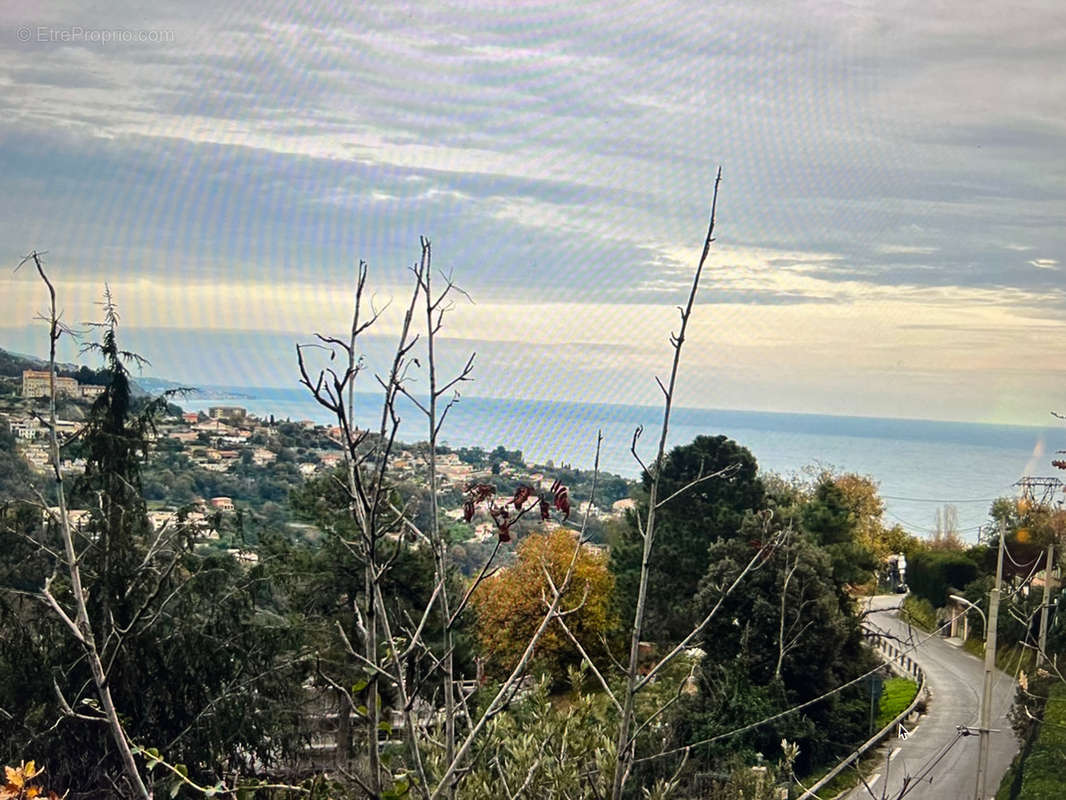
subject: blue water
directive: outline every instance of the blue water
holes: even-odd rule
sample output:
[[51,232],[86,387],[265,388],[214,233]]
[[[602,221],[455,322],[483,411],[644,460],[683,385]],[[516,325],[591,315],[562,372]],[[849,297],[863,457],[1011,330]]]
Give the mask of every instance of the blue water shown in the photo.
[[[700,434],[729,436],[753,452],[762,470],[791,476],[813,465],[868,475],[878,482],[886,507],[886,520],[921,536],[932,532],[936,509],[947,502],[957,507],[959,528],[966,539],[974,540],[994,498],[1015,493],[1013,485],[1022,475],[1056,475],[1050,464],[1053,451],[1066,448],[1066,429],[893,419],[721,410],[675,409],[668,438],[671,445],[687,443]],[[521,449],[528,462],[568,463],[580,468],[592,468],[597,431],[602,430],[601,469],[636,478],[640,469],[629,451],[635,427],[645,426],[637,451],[646,462],[655,455],[662,415],[661,409],[636,406],[495,399],[466,397],[448,415],[441,441],[453,446],[479,446],[489,449],[501,444],[511,449]],[[300,389],[234,388],[242,396],[231,400],[184,399],[180,404],[192,410],[220,404],[241,405],[257,415],[331,422],[327,412]],[[414,441],[426,439],[425,424],[414,407],[402,407],[401,440]],[[360,395],[356,399],[358,425],[376,427],[381,404],[377,395]]]

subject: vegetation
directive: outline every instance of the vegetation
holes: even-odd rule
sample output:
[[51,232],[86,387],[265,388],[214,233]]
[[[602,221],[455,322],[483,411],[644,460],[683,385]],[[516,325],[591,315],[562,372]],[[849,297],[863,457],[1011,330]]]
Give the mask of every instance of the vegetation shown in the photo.
[[936,611],[928,600],[913,595],[909,595],[904,599],[900,615],[904,621],[927,632],[932,632],[938,628],[937,622]]
[[[757,463],[749,451],[723,436],[699,436],[693,443],[674,448],[665,459],[660,475],[660,495],[668,497],[694,481],[698,481],[679,502],[664,507],[657,520],[657,544],[649,565],[649,580],[655,585],[672,587],[670,592],[657,592],[648,597],[646,611],[649,638],[659,641],[677,640],[689,632],[696,616],[694,603],[698,588],[711,563],[709,548],[715,540],[737,536],[746,514],[765,507],[765,490],[757,475]],[[635,611],[642,558],[642,537],[639,520],[648,513],[648,493],[653,476],[645,470],[642,479],[642,491],[637,510],[627,516],[625,525],[618,529],[610,542],[611,568],[617,582],[621,619],[631,619]]]
[[[505,676],[514,668],[542,617],[543,598],[549,595],[552,585],[560,585],[565,578],[574,549],[574,534],[560,527],[527,537],[519,544],[514,565],[485,581],[473,600],[477,623],[477,636],[487,673],[499,678]],[[571,610],[566,617],[555,620],[541,636],[532,666],[556,682],[568,675],[569,668],[578,666],[583,660],[582,651],[602,668],[606,666],[606,637],[617,629],[611,606],[613,577],[608,571],[605,556],[586,547],[577,556],[568,590],[561,596],[564,607]]]
[[908,575],[907,582],[913,594],[927,601],[935,607],[941,607],[946,604],[949,594],[960,592],[977,578],[979,570],[978,565],[970,554],[951,550],[928,550],[913,554],[908,561]]
[[[671,687],[688,682],[695,691],[642,735],[642,751],[663,735],[667,744],[711,735],[790,707],[840,683],[867,663],[858,646],[853,613],[829,543],[848,546],[858,535],[852,516],[842,516],[831,475],[809,489],[773,481],[771,493],[761,487],[753,466],[748,482],[757,488],[758,510],[747,507],[753,495],[737,492],[731,507],[719,494],[718,520],[734,520],[736,529],[722,525],[704,557],[708,566],[684,623],[690,624],[718,600],[716,588],[743,569],[746,553],[758,551],[761,541],[791,532],[749,579],[746,592],[732,595],[700,637],[706,655],[678,672],[667,670],[657,691],[640,701],[641,714],[656,714],[657,703],[670,703]],[[358,536],[340,471],[299,483],[286,498],[289,518],[312,523],[323,536],[316,544],[268,534],[258,540],[260,564],[249,572],[227,556],[188,550],[184,579],[188,602],[174,605],[190,624],[203,612],[200,598],[213,591],[230,595],[236,607],[220,606],[232,627],[215,629],[244,651],[244,670],[262,653],[261,670],[292,657],[290,669],[274,671],[272,696],[292,689],[301,674],[328,686],[365,685],[367,672],[351,659],[345,642],[357,643],[362,635],[350,612],[365,601],[364,562],[350,543]],[[484,660],[486,674],[504,679],[538,625],[551,585],[571,573],[570,586],[560,597],[563,608],[573,608],[565,624],[599,671],[611,671],[607,649],[618,626],[613,576],[605,556],[583,548],[571,572],[568,564],[574,536],[563,527],[521,538],[513,566],[485,581],[472,598],[476,637],[461,622],[456,628],[455,671],[472,675],[475,652]],[[609,756],[613,746],[605,732],[618,721],[605,693],[576,689],[552,699],[545,692],[566,685],[559,677],[586,661],[558,620],[541,634],[531,667],[546,679],[527,699],[492,717],[487,736],[500,743],[493,768],[472,773],[457,796],[477,796],[478,786],[495,778],[563,781]],[[858,690],[721,747],[708,749],[675,781],[674,794],[706,790],[724,797],[737,786],[773,785],[772,772],[752,773],[746,768],[763,751],[773,752],[783,736],[800,743],[792,762],[802,771],[833,756],[814,731],[827,727],[861,736],[867,705]],[[429,668],[425,690],[441,686],[429,655],[442,641],[429,633],[443,625],[433,599],[435,567],[427,549],[403,547],[395,556],[380,589],[389,616],[413,619],[427,607],[426,658],[410,662],[415,672]],[[152,640],[146,640],[136,656],[153,662],[174,686],[201,688],[203,695],[165,702],[195,707],[211,702],[212,681],[181,675],[184,647],[199,654],[212,648],[183,644],[154,657]],[[290,759],[299,753],[302,721],[275,715],[258,705],[259,728],[237,723],[244,732],[290,745]],[[581,735],[588,744],[551,768],[528,752],[529,738],[518,731],[528,731],[538,743]],[[395,500],[425,525],[425,495],[414,484],[394,485]],[[695,512],[667,517],[673,529],[692,538],[705,519],[698,504]],[[342,702],[351,732],[358,729],[366,688]],[[641,766],[641,784],[666,789],[672,770]],[[212,753],[172,747],[166,757],[209,766]],[[187,774],[210,786],[224,770],[220,762],[216,771],[202,766]],[[16,745],[11,756],[30,748],[62,761],[63,753],[26,740]],[[136,488],[146,461],[135,457],[122,485]],[[698,775],[713,765],[733,775],[728,781],[708,783]],[[239,720],[238,706],[247,705],[247,694],[213,712]],[[299,657],[309,646],[315,648],[317,680]],[[380,702],[393,706],[400,698],[384,686]],[[143,427],[138,435],[124,434],[130,447],[143,447]],[[241,611],[247,602],[241,580],[253,594],[251,617]],[[142,519],[144,503],[132,495],[123,501],[142,509],[129,520]],[[143,710],[154,731],[166,730],[165,723]],[[120,693],[118,702],[139,709],[138,701]],[[218,582],[201,584],[197,574],[206,570]],[[719,437],[725,452],[747,452]],[[263,613],[284,616],[262,628]],[[439,763],[442,754],[428,750],[426,764]],[[338,624],[346,632],[340,642],[330,633]],[[143,530],[124,541],[138,541],[149,534]],[[839,673],[833,665],[850,662],[849,670]],[[699,439],[681,452],[707,446]],[[203,661],[189,666],[211,674]],[[262,640],[242,640],[242,630]],[[739,633],[733,620],[746,620]],[[101,468],[90,467],[87,482]],[[172,626],[168,636],[184,635]]]
[[186,454],[180,451],[155,452],[142,469],[145,499],[173,506],[189,504],[198,498],[224,496],[257,510],[267,503],[285,504],[290,492],[300,487],[304,480],[294,463],[281,458],[268,465],[239,464],[230,472],[220,472],[209,470],[197,464]]
[[[704,633],[701,646],[708,654],[697,673],[699,692],[687,702],[677,721],[679,740],[702,741],[770,716],[829,692],[877,664],[862,647],[859,626],[850,602],[835,581],[832,555],[812,541],[810,534],[798,533],[791,541],[777,548],[758,571],[751,575],[744,591],[731,595]],[[803,774],[835,759],[835,741],[861,741],[869,714],[863,688],[859,685],[808,708],[721,743],[710,752],[718,761],[742,754],[755,763],[757,753],[773,753],[784,738],[800,746],[795,768]],[[696,599],[701,610],[718,601],[718,587],[731,580],[751,552],[751,537],[767,535],[749,517],[745,536],[715,543],[710,549],[712,564]]]
[[15,438],[6,422],[0,421],[0,497],[7,503],[20,500],[24,501],[29,500],[45,486],[37,474],[32,471],[27,463],[16,451]]
[[[5,766],[4,782],[0,786],[0,800],[31,800],[38,797],[46,797],[40,783],[43,770],[37,769],[35,761],[26,762],[22,762],[16,767]],[[47,796],[48,800],[58,800],[58,796],[53,792],[49,792]]]
[[[94,403],[83,437],[88,458],[84,474],[76,480],[73,495],[92,499],[85,522],[74,528],[66,513],[62,482],[58,482],[60,513],[8,515],[1,535],[19,545],[0,548],[0,575],[6,579],[0,597],[0,703],[8,720],[0,754],[9,763],[30,752],[49,765],[50,783],[56,788],[102,793],[113,792],[117,774],[127,776],[121,793],[140,794],[130,770],[137,770],[119,743],[129,741],[164,747],[169,758],[189,765],[184,772],[210,782],[246,768],[250,758],[269,766],[297,746],[301,737],[297,702],[309,664],[300,654],[302,633],[279,612],[276,595],[264,589],[269,580],[265,567],[248,572],[229,557],[196,553],[188,530],[179,525],[156,532],[148,522],[139,477],[154,407],[134,417],[124,355],[116,343],[117,315],[109,303],[99,350],[112,381]],[[101,734],[101,723],[122,726],[113,746]],[[68,554],[77,548],[73,562],[62,555],[65,541]],[[109,713],[121,708],[122,722]]]
[[[543,680],[490,723],[484,739],[493,745],[479,748],[473,760],[474,767],[456,792],[457,800],[479,800],[500,795],[501,787],[509,796],[530,797],[569,797],[575,800],[595,800],[602,797],[605,789],[602,776],[607,773],[613,748],[610,733],[614,721],[605,696],[584,693],[578,688],[563,696],[549,694],[548,680]],[[575,672],[569,675],[577,688],[582,684],[581,675]],[[430,769],[441,769],[441,760],[430,757]]]
[[910,679],[899,677],[891,677],[884,682],[875,725],[876,731],[881,729],[905,710],[911,703],[917,694],[918,684]]
[[[376,321],[360,266],[350,332],[298,348],[300,377],[314,399],[329,411],[340,464],[306,479],[296,468],[319,444],[301,425],[277,424],[268,468],[244,458],[225,473],[195,467],[184,444],[151,444],[166,402],[136,402],[117,337],[117,313],[109,302],[98,348],[107,380],[77,439],[63,447],[85,460],[74,479],[63,478],[56,442],[51,482],[37,484],[0,431],[0,482],[10,489],[0,532],[0,757],[13,765],[32,755],[49,764],[49,785],[60,791],[123,795],[279,793],[317,796],[444,800],[483,797],[503,786],[508,797],[562,794],[576,798],[771,797],[781,783],[829,764],[868,735],[871,700],[860,677],[878,663],[863,645],[854,595],[871,587],[882,557],[902,551],[918,566],[906,611],[914,620],[935,618],[934,604],[950,591],[984,592],[988,552],[924,549],[896,527],[885,527],[875,484],[862,476],[818,472],[805,482],[760,475],[752,453],[727,437],[705,435],[667,451],[670,410],[684,333],[699,281],[698,271],[676,336],[658,451],[645,465],[631,514],[607,528],[608,553],[592,544],[599,531],[576,509],[629,496],[633,488],[620,478],[560,468],[531,479],[520,450],[467,448],[458,454],[487,473],[464,486],[442,486],[437,436],[474,359],[450,376],[437,375],[435,348],[453,284],[434,287],[429,242],[424,240],[392,359],[373,379],[381,392],[380,422],[373,432],[354,426],[355,382],[367,379],[360,338]],[[177,505],[213,494],[233,497],[248,507],[213,520],[212,540],[183,513],[164,525],[149,518],[149,501]],[[426,419],[415,471],[397,474],[397,402],[401,395]],[[1016,513],[1015,541],[1044,542],[1057,520]],[[880,711],[892,717],[913,698],[913,683],[889,680]],[[1003,622],[1008,641],[1032,636],[1032,609],[1017,601],[1021,621]],[[239,541],[242,560],[227,551]]]
[[838,475],[823,472],[821,477],[830,479],[840,495],[840,501],[848,510],[854,525],[854,539],[879,560],[893,554],[903,553],[909,557],[921,547],[917,538],[905,532],[899,524],[885,526],[883,518],[885,508],[876,484],[871,478],[849,473]]
[[1038,694],[1031,694],[1023,688],[1018,692],[1023,706],[1030,706],[1041,712],[1035,720],[1023,726],[1026,738],[1022,751],[1004,778],[997,795],[997,800],[1053,800],[1062,796],[1062,755],[1066,750],[1066,685],[1060,681],[1053,682],[1043,681],[1033,692],[1047,691],[1046,699]]

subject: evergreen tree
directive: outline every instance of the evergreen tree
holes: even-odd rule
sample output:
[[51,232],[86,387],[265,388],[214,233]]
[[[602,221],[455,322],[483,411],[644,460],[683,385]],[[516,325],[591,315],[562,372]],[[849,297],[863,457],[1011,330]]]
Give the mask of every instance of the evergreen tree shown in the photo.
[[801,526],[830,557],[834,580],[843,597],[847,585],[861,584],[868,581],[877,565],[874,555],[860,540],[859,519],[852,509],[844,492],[830,475],[823,475],[802,508],[800,519]]
[[[802,533],[776,551],[764,565],[748,576],[744,591],[731,594],[703,634],[701,648],[706,652],[698,672],[698,693],[678,716],[678,734],[685,741],[700,740],[746,725],[814,698],[845,683],[873,665],[872,657],[863,649],[859,624],[850,604],[842,604],[830,554]],[[740,754],[776,755],[782,737],[800,744],[799,770],[832,760],[836,742],[862,741],[868,709],[859,686],[736,738],[730,738],[711,751],[711,757],[725,761]],[[695,599],[699,609],[709,609],[720,598],[721,586],[729,582],[751,557],[751,542],[741,537],[716,543],[711,549],[712,564]],[[751,518],[744,528],[751,539],[758,535],[759,525]]]
[[[109,381],[94,403],[80,439],[87,466],[75,483],[74,496],[89,513],[75,540],[90,618],[113,700],[133,744],[160,749],[167,761],[187,764],[190,775],[211,783],[252,763],[269,764],[299,749],[302,684],[310,661],[300,653],[304,632],[286,616],[286,599],[270,590],[270,564],[249,568],[225,554],[203,554],[195,548],[195,530],[179,522],[156,531],[150,522],[141,489],[141,467],[159,400],[135,411],[127,364],[137,358],[117,345],[118,313],[108,296],[100,343],[89,348],[101,354]],[[108,796],[121,769],[115,747],[96,721],[91,677],[80,647],[57,616],[40,604],[0,591],[0,707],[14,720],[0,729],[0,752],[9,763],[29,755],[48,765],[51,787]],[[12,569],[13,552],[0,549],[0,580],[14,575],[38,588],[53,574],[48,552],[57,552],[55,531],[38,524],[14,532],[39,544],[30,568]],[[50,588],[60,603],[70,605],[70,589],[57,576]]]
[[[701,481],[665,504],[658,512],[655,541],[650,566],[650,586],[660,587],[648,595],[645,626],[648,637],[660,641],[677,641],[687,634],[698,620],[693,603],[700,582],[711,563],[709,549],[716,541],[737,536],[746,512],[764,508],[766,500],[765,490],[757,474],[757,463],[750,451],[723,436],[699,436],[690,444],[674,448],[665,459],[659,493],[660,498],[669,498],[690,482],[723,469],[730,470],[722,476]],[[611,546],[611,569],[615,575],[622,624],[633,619],[643,546],[637,520],[645,518],[647,513],[646,493],[651,484],[651,476],[645,471],[642,480],[644,494],[635,513],[628,513],[625,525],[615,530]]]

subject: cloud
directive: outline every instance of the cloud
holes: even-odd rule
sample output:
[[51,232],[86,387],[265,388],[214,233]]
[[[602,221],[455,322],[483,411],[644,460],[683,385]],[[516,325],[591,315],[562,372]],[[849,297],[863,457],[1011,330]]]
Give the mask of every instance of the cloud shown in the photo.
[[[0,13],[0,160],[6,191],[0,198],[0,234],[12,262],[32,246],[46,248],[72,311],[87,316],[104,280],[112,281],[137,325],[213,331],[263,327],[296,332],[318,322],[343,324],[334,302],[350,286],[353,263],[364,257],[383,298],[400,294],[420,233],[433,237],[437,258],[478,301],[478,316],[457,316],[462,336],[544,348],[560,341],[660,340],[699,255],[716,165],[724,163],[718,233],[699,301],[767,351],[729,337],[736,350],[786,369],[772,349],[805,341],[788,359],[816,373],[835,345],[863,343],[853,363],[892,370],[901,357],[949,367],[953,358],[974,358],[960,338],[980,328],[998,347],[988,369],[1003,369],[1066,311],[1056,272],[1066,250],[1062,107],[1066,92],[1064,8],[1038,1],[1019,14],[1003,0],[974,9],[951,5],[805,2],[786,8],[736,2],[705,5],[673,1],[620,13],[614,3],[588,3],[577,16],[546,6],[476,3],[463,9],[379,3],[318,7],[163,2],[149,12],[123,0],[90,12],[77,3],[7,6]],[[100,44],[17,41],[17,26],[73,26],[170,30],[171,41]],[[7,290],[4,320],[13,325],[36,306],[29,288],[0,280]],[[590,388],[604,379],[599,365],[575,359]],[[994,333],[998,324],[1025,332],[1014,346]],[[884,338],[868,342],[860,317]],[[1029,254],[1014,262],[1004,250]]]
[[930,255],[938,252],[941,248],[934,246],[904,245],[902,244],[881,244],[876,247],[877,252],[888,255]]

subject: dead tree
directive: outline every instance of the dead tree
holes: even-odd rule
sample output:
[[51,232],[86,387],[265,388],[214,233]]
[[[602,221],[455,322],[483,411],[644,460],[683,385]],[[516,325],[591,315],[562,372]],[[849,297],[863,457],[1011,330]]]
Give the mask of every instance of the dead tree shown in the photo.
[[[656,455],[648,467],[637,454],[637,444],[643,429],[638,428],[634,434],[631,451],[636,460],[651,477],[646,517],[637,521],[643,542],[638,592],[630,642],[629,659],[625,674],[625,685],[621,698],[612,698],[620,708],[613,779],[610,794],[611,800],[621,800],[634,760],[638,736],[648,722],[638,724],[635,719],[635,701],[637,696],[672,661],[690,646],[716,615],[722,604],[750,572],[762,564],[777,544],[776,536],[764,542],[734,580],[724,588],[718,600],[705,617],[646,674],[641,675],[639,669],[640,650],[648,591],[650,561],[654,550],[657,511],[701,482],[723,478],[729,470],[699,476],[665,498],[659,498],[660,478],[665,462],[671,414],[675,396],[682,352],[688,325],[694,306],[702,274],[713,242],[718,192],[722,176],[719,168],[715,181],[707,232],[684,307],[680,307],[680,324],[676,334],[672,333],[669,339],[673,352],[669,376],[665,384],[657,377],[657,383],[663,395],[663,414]],[[651,715],[656,718],[665,709],[658,709]],[[682,760],[682,767],[687,754],[685,749]]]
[[[51,576],[45,582],[40,595],[63,622],[82,649],[89,667],[102,715],[88,715],[71,707],[57,685],[60,704],[69,715],[106,723],[119,754],[130,789],[136,796],[147,800],[150,795],[136,764],[130,744],[108,685],[108,670],[88,613],[86,589],[83,585],[79,555],[76,550],[61,467],[56,408],[56,345],[64,331],[57,308],[55,289],[44,269],[40,253],[33,251],[22,263],[31,262],[49,291],[49,302],[46,320],[49,326],[49,402],[48,409],[49,465],[51,469],[58,512],[51,515],[58,528],[63,544],[63,551]],[[74,608],[72,612],[65,608],[53,593],[51,588],[60,568],[64,571],[69,581]]]
[[801,565],[799,551],[791,554],[786,552],[779,605],[779,612],[777,646],[778,652],[774,672],[775,679],[780,679],[785,658],[789,652],[799,645],[803,635],[813,622],[810,620],[803,622],[804,612],[816,602],[807,596],[807,587],[801,583],[798,597],[789,597],[789,588],[794,578],[802,582],[802,575],[797,579],[796,574]]
[[[427,800],[453,796],[466,771],[463,766],[491,720],[505,710],[525,675],[540,637],[549,626],[577,609],[563,607],[580,549],[585,545],[586,513],[564,578],[550,585],[541,622],[516,666],[480,715],[472,714],[466,698],[456,697],[453,632],[471,597],[491,573],[492,564],[515,523],[530,514],[547,521],[554,512],[569,518],[570,504],[567,487],[555,486],[548,495],[525,485],[511,498],[497,498],[491,485],[474,484],[467,488],[465,510],[468,521],[479,507],[486,509],[498,532],[497,544],[472,584],[456,599],[449,594],[447,545],[438,523],[439,480],[436,455],[439,435],[449,412],[459,400],[457,388],[471,377],[473,354],[452,378],[439,378],[436,340],[455,293],[463,293],[446,274],[440,289],[434,289],[431,243],[422,237],[420,260],[412,267],[413,284],[388,370],[373,375],[381,392],[379,426],[373,433],[354,424],[354,385],[367,368],[361,357],[364,337],[380,316],[380,310],[367,311],[367,264],[359,263],[351,327],[345,338],[317,334],[318,343],[296,347],[301,382],[336,421],[345,458],[343,487],[358,536],[344,543],[364,564],[364,596],[352,609],[361,642],[344,641],[348,653],[369,672],[366,710],[368,775],[348,774],[371,797],[380,797],[387,784],[377,751],[378,689],[383,681],[392,686],[400,700],[413,789]],[[428,530],[421,530],[392,499],[389,468],[401,422],[397,402],[403,395],[424,415],[428,428],[427,482],[430,488],[430,520]],[[390,619],[381,583],[403,547],[431,547],[435,568],[433,593],[417,622]],[[444,732],[438,753],[431,741],[430,726],[414,712],[418,694],[431,674],[439,674],[443,687]],[[441,651],[437,652],[425,641],[426,626],[433,607],[438,608],[443,622]],[[416,685],[409,680],[409,665],[418,657],[428,657],[433,664]],[[315,370],[307,359],[319,347],[328,351],[330,362],[341,364]],[[428,377],[426,391],[420,394],[413,386],[418,368]],[[424,313],[425,331],[415,332],[412,321],[417,311]],[[432,755],[435,769],[426,769],[426,754]]]
[[342,484],[357,533],[356,540],[342,542],[363,564],[363,598],[353,602],[354,626],[361,640],[353,644],[345,637],[346,649],[368,669],[366,714],[368,774],[365,779],[351,775],[371,797],[381,796],[382,774],[378,742],[381,709],[379,700],[381,679],[396,680],[402,691],[404,681],[401,670],[390,674],[380,654],[378,638],[381,628],[379,594],[380,583],[391,561],[399,555],[404,542],[403,531],[404,515],[390,503],[387,472],[400,421],[395,402],[410,363],[409,354],[417,338],[411,334],[411,323],[420,289],[417,284],[408,303],[388,374],[376,377],[384,392],[377,435],[356,426],[353,407],[355,385],[365,366],[360,354],[361,337],[377,320],[382,312],[374,310],[364,319],[367,264],[359,263],[351,327],[346,339],[318,334],[320,345],[329,351],[331,361],[339,351],[342,356],[342,368],[327,367],[312,377],[305,355],[311,345],[297,345],[297,357],[302,381],[317,402],[334,415],[344,453],[345,478]]
[[[470,356],[459,374],[440,385],[438,380],[435,343],[437,333],[441,330],[444,316],[450,306],[450,294],[457,289],[449,277],[444,277],[444,288],[434,297],[432,282],[432,254],[430,241],[422,236],[420,242],[422,251],[418,279],[424,302],[428,385],[424,404],[409,395],[425,416],[428,424],[428,465],[427,476],[430,492],[430,530],[426,532],[433,551],[440,588],[438,595],[443,626],[442,635],[443,645],[442,666],[445,730],[445,760],[450,764],[455,758],[456,734],[456,716],[453,630],[458,618],[453,618],[446,578],[448,569],[446,543],[441,534],[438,513],[438,499],[439,483],[436,464],[438,436],[449,411],[459,400],[459,391],[455,388],[468,379],[472,371],[475,355]],[[454,783],[448,783],[447,796],[452,799],[455,795]],[[455,392],[438,412],[440,401],[450,392]]]

